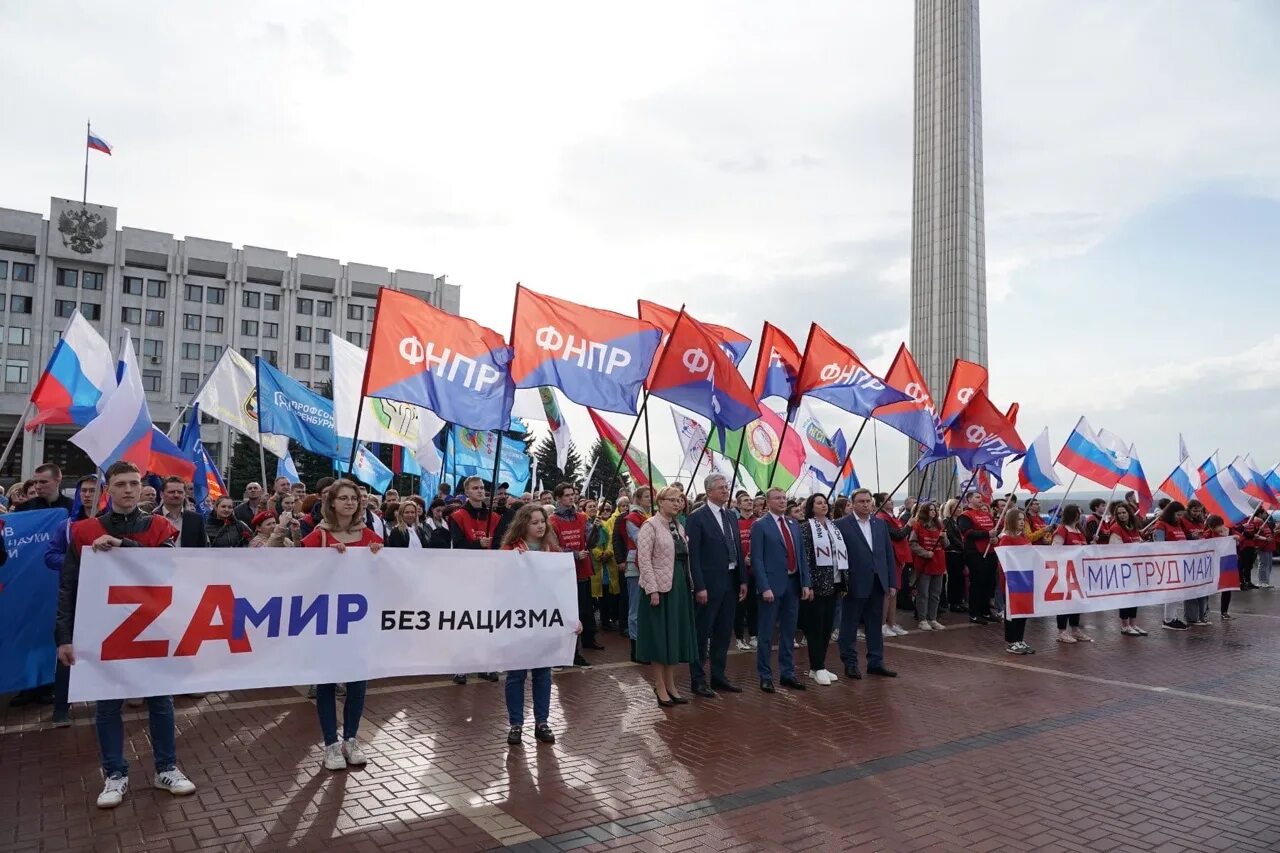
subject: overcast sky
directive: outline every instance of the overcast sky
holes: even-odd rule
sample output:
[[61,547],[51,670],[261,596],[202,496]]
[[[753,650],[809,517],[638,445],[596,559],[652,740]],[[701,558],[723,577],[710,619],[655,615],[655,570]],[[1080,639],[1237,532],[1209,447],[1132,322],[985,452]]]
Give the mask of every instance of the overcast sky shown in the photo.
[[[0,65],[5,84],[0,206],[47,212],[49,196],[79,197],[85,117],[117,148],[111,159],[95,155],[89,195],[119,209],[122,224],[443,275],[462,286],[462,313],[505,331],[515,282],[598,306],[633,312],[637,296],[665,302],[757,337],[762,320],[774,321],[801,343],[814,318],[882,371],[908,330],[913,20],[911,3],[652,3],[639,7],[598,3],[244,3],[28,3],[0,0],[5,36]],[[1194,456],[1251,452],[1267,468],[1280,458],[1280,108],[1280,5],[1269,2],[988,2],[982,4],[982,58],[992,398],[1022,403],[1019,426],[1028,443],[1047,424],[1056,449],[1081,413],[1135,443],[1154,488],[1176,462],[1177,434],[1183,432]],[[886,488],[906,471],[905,441],[879,428],[879,469]],[[660,406],[654,422],[656,460],[670,474],[678,461],[669,416]],[[864,482],[876,482],[870,429],[854,455]],[[584,411],[570,405],[569,419],[584,448],[594,437]]]

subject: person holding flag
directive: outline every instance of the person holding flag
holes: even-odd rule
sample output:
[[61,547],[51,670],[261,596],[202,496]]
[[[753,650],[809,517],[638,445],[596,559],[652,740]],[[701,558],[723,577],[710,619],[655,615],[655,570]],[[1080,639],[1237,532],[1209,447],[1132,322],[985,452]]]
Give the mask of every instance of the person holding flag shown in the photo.
[[[1006,547],[1023,546],[1032,544],[1026,533],[1025,520],[1026,516],[1022,510],[1010,509],[1004,515],[1002,532],[996,543],[996,547]],[[1004,636],[1007,653],[1017,655],[1029,655],[1035,653],[1035,649],[1025,642],[1026,618],[1009,618],[1010,607],[1005,607]],[[1010,589],[1008,594],[1012,595],[1019,591]]]
[[[1088,544],[1085,535],[1080,528],[1080,507],[1075,504],[1067,504],[1062,510],[1060,522],[1054,532],[1052,546],[1076,546]],[[1057,618],[1058,642],[1069,644],[1094,641],[1080,626],[1080,615],[1076,613],[1059,615]]]

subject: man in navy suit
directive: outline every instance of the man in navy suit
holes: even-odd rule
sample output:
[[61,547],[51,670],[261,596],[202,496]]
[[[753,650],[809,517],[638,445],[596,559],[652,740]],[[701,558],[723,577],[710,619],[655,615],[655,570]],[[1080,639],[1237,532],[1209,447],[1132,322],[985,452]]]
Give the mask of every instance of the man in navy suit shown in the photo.
[[857,680],[862,677],[857,666],[856,631],[860,626],[865,633],[867,648],[867,673],[893,678],[898,674],[884,666],[882,629],[885,595],[896,595],[894,559],[888,527],[884,520],[876,517],[874,501],[868,489],[857,489],[851,497],[851,513],[835,522],[844,539],[849,559],[849,588],[842,606],[839,647],[846,675]]
[[798,524],[786,516],[786,497],[784,489],[772,488],[766,494],[767,512],[751,526],[751,567],[760,599],[758,607],[758,627],[757,666],[761,691],[775,693],[771,667],[771,645],[775,622],[781,622],[780,646],[778,654],[781,685],[796,690],[805,690],[805,685],[795,678],[793,662],[793,643],[797,628],[799,603],[812,597],[810,571],[802,544],[802,535]]
[[[704,479],[706,504],[689,515],[686,522],[691,570],[695,595],[697,636],[699,651],[698,660],[690,663],[692,693],[707,698],[715,698],[714,688],[730,692],[741,692],[740,688],[730,683],[724,672],[737,603],[745,599],[747,589],[736,514],[729,508],[730,486],[723,474],[713,473]],[[710,686],[702,663],[708,655],[709,644]]]

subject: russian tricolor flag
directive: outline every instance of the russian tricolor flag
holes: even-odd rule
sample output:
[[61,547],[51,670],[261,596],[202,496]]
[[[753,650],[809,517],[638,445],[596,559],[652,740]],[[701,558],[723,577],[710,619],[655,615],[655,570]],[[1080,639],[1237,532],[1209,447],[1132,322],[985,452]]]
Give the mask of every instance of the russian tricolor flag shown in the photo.
[[105,395],[116,387],[115,362],[108,344],[91,324],[76,310],[71,317],[29,399],[35,410],[25,427],[29,431],[41,425],[59,425],[72,424],[84,426],[97,416],[105,401]]
[[99,468],[105,469],[115,462],[123,460],[131,462],[144,472],[150,467],[153,428],[130,334],[126,328],[122,343],[120,379],[119,384],[109,392],[99,414],[69,440],[85,451]]
[[1130,445],[1128,452],[1128,462],[1126,471],[1118,483],[1127,486],[1135,491],[1138,497],[1138,511],[1144,515],[1150,511],[1152,504],[1152,493],[1134,446]]
[[1253,508],[1251,499],[1236,483],[1233,477],[1224,471],[1209,480],[1195,493],[1195,497],[1203,503],[1208,513],[1221,516],[1228,524],[1240,524],[1252,514]]
[[1055,461],[1074,473],[1108,488],[1114,488],[1128,470],[1127,460],[1121,461],[1115,453],[1105,447],[1103,442],[1090,426],[1086,418],[1082,416]]
[[1061,481],[1057,475],[1053,464],[1050,460],[1050,445],[1047,426],[1027,449],[1018,471],[1018,479],[1020,487],[1033,493],[1039,493],[1047,491],[1054,486],[1061,485]]
[[112,146],[104,139],[99,135],[95,134],[92,130],[89,130],[87,136],[87,148],[99,151],[108,155],[112,155]]
[[1200,485],[1199,471],[1191,464],[1189,459],[1184,459],[1157,489],[1172,499],[1185,505],[1192,499]]

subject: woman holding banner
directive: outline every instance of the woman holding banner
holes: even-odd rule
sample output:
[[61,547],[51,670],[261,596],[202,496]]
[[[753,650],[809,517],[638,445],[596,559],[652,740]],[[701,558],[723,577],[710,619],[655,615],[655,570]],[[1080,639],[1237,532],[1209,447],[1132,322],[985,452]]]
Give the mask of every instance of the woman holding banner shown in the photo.
[[[509,725],[507,744],[514,746],[521,745],[524,720],[524,685],[531,675],[535,726],[534,734],[537,741],[550,744],[555,743],[555,736],[549,725],[551,689],[551,668],[547,666],[526,670],[511,670],[506,672],[504,689]],[[520,507],[506,531],[501,549],[520,553],[537,552],[560,552],[555,534],[548,522],[548,516],[542,505],[531,502]],[[579,620],[576,632],[581,633],[582,625]]]
[[[1137,520],[1130,505],[1125,501],[1116,501],[1111,504],[1109,515],[1111,520],[1106,526],[1099,538],[1099,544],[1127,544],[1141,542],[1142,536],[1137,524]],[[1120,608],[1121,634],[1128,636],[1147,636],[1147,632],[1136,623],[1137,607]]]
[[[1197,531],[1193,531],[1187,520],[1188,508],[1178,501],[1169,501],[1161,511],[1159,516],[1152,526],[1152,541],[1180,541],[1202,538],[1203,523],[1197,524]],[[1177,603],[1165,604],[1162,627],[1167,630],[1185,631],[1191,623],[1200,624],[1200,599],[1187,599],[1183,604],[1185,620],[1177,617]],[[1197,501],[1190,501],[1196,505],[1202,513],[1204,507]]]
[[665,708],[688,703],[676,690],[676,667],[698,659],[687,537],[677,518],[683,505],[683,493],[680,488],[668,486],[659,492],[657,513],[643,524],[636,541],[636,560],[639,576],[638,585],[643,595],[638,616],[637,659],[650,664],[657,703]]
[[[1229,537],[1235,539],[1238,553],[1242,542],[1242,534],[1232,533],[1222,518],[1217,515],[1209,515],[1205,525],[1203,538],[1208,539]],[[1232,598],[1232,590],[1222,590],[1220,597],[1220,614],[1223,621],[1230,620],[1229,608]],[[1208,597],[1199,600],[1205,601],[1205,609],[1202,624],[1208,625],[1207,605]]]
[[[996,543],[996,547],[1024,546],[1032,544],[1026,533],[1025,521],[1026,515],[1020,510],[1012,509],[1005,513],[1002,532]],[[1005,607],[1004,632],[1007,653],[1018,655],[1033,655],[1036,651],[1024,641],[1027,618],[1009,619],[1008,607]]]
[[[342,554],[350,547],[367,547],[375,554],[383,547],[382,539],[365,525],[360,493],[355,482],[344,478],[336,481],[324,495],[322,501],[321,520],[301,542],[302,547],[321,548],[330,547]],[[329,770],[341,770],[349,766],[361,766],[367,763],[367,759],[356,737],[363,712],[367,681],[355,681],[346,683],[346,695],[343,708],[343,726],[342,741],[338,740],[336,705],[337,685],[332,683],[316,685],[316,707],[325,743],[323,766]]]
[[[1079,526],[1081,513],[1079,506],[1075,504],[1067,504],[1062,513],[1061,522],[1053,533],[1052,546],[1082,546],[1088,544],[1085,535]],[[1093,642],[1093,638],[1081,629],[1079,613],[1058,615],[1056,621],[1059,633],[1057,640],[1061,643]]]

